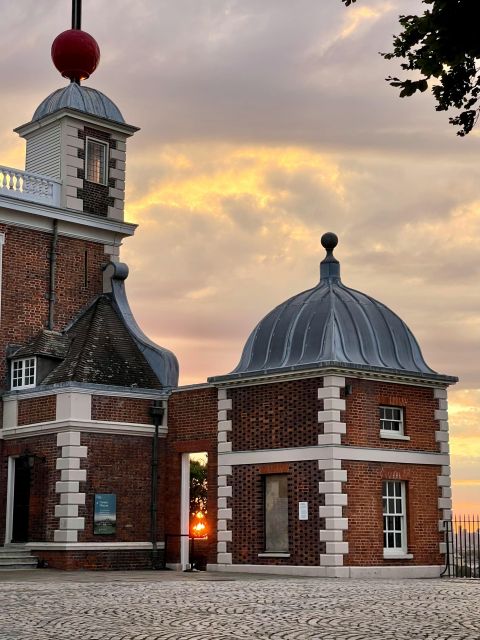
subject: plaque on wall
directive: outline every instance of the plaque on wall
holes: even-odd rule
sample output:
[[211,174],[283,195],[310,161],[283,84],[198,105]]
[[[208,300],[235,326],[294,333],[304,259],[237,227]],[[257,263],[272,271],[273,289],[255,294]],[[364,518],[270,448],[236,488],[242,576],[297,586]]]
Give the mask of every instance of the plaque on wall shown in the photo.
[[299,513],[299,520],[308,520],[308,502],[300,502],[298,503]]
[[94,520],[93,533],[101,535],[110,535],[116,533],[116,494],[95,494],[94,507]]

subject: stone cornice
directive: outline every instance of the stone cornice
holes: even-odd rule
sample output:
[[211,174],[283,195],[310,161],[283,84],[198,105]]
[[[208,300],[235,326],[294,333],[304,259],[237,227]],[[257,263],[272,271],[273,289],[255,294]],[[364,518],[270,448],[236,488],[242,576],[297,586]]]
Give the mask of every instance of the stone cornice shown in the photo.
[[[74,420],[69,420],[53,421],[9,428],[0,429],[0,439],[9,440],[49,434],[55,434],[66,431],[78,430],[84,433],[97,433],[111,435],[127,435],[136,436],[153,437],[155,430],[154,425],[142,424],[134,424],[118,422],[91,421],[85,420]],[[159,426],[159,433],[160,437],[166,437],[168,430],[167,426]]]

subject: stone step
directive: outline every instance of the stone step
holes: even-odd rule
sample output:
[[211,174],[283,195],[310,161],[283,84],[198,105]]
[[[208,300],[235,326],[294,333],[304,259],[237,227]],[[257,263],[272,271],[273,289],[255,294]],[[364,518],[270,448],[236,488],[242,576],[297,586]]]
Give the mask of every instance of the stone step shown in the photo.
[[37,564],[37,558],[31,556],[29,557],[22,557],[4,558],[0,558],[0,568],[15,568],[19,566],[23,567],[36,568]]
[[0,565],[0,573],[3,572],[17,571],[28,570],[36,570],[36,562],[35,565],[25,565],[17,564],[7,565],[9,566]]
[[7,556],[13,555],[20,556],[30,556],[32,552],[28,549],[18,549],[7,547],[3,547],[1,548],[0,549],[0,558]]

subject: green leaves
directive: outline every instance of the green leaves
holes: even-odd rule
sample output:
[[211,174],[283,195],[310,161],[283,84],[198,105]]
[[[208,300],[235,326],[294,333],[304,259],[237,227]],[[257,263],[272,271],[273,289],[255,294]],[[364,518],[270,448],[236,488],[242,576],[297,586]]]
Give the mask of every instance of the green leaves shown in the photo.
[[[423,4],[430,6],[420,15],[401,15],[398,20],[403,31],[393,39],[393,51],[380,54],[389,61],[396,58],[403,60],[401,70],[414,72],[419,79],[388,77],[387,81],[394,87],[400,90],[399,97],[408,97],[428,89],[428,80],[435,78],[431,91],[436,101],[436,111],[445,111],[453,108],[461,111],[459,114],[449,119],[450,123],[459,128],[458,135],[464,136],[470,132],[477,122],[480,114],[480,74],[478,69],[480,57],[480,0],[423,0]],[[342,0],[347,7],[357,0]]]

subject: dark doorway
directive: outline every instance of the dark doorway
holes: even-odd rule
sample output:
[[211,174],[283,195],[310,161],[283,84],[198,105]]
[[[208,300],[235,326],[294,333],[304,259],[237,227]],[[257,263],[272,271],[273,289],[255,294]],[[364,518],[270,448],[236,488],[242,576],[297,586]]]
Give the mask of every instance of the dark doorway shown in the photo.
[[12,543],[20,543],[28,541],[29,527],[30,480],[31,478],[31,471],[29,463],[29,459],[26,455],[15,460],[14,489],[12,538]]

